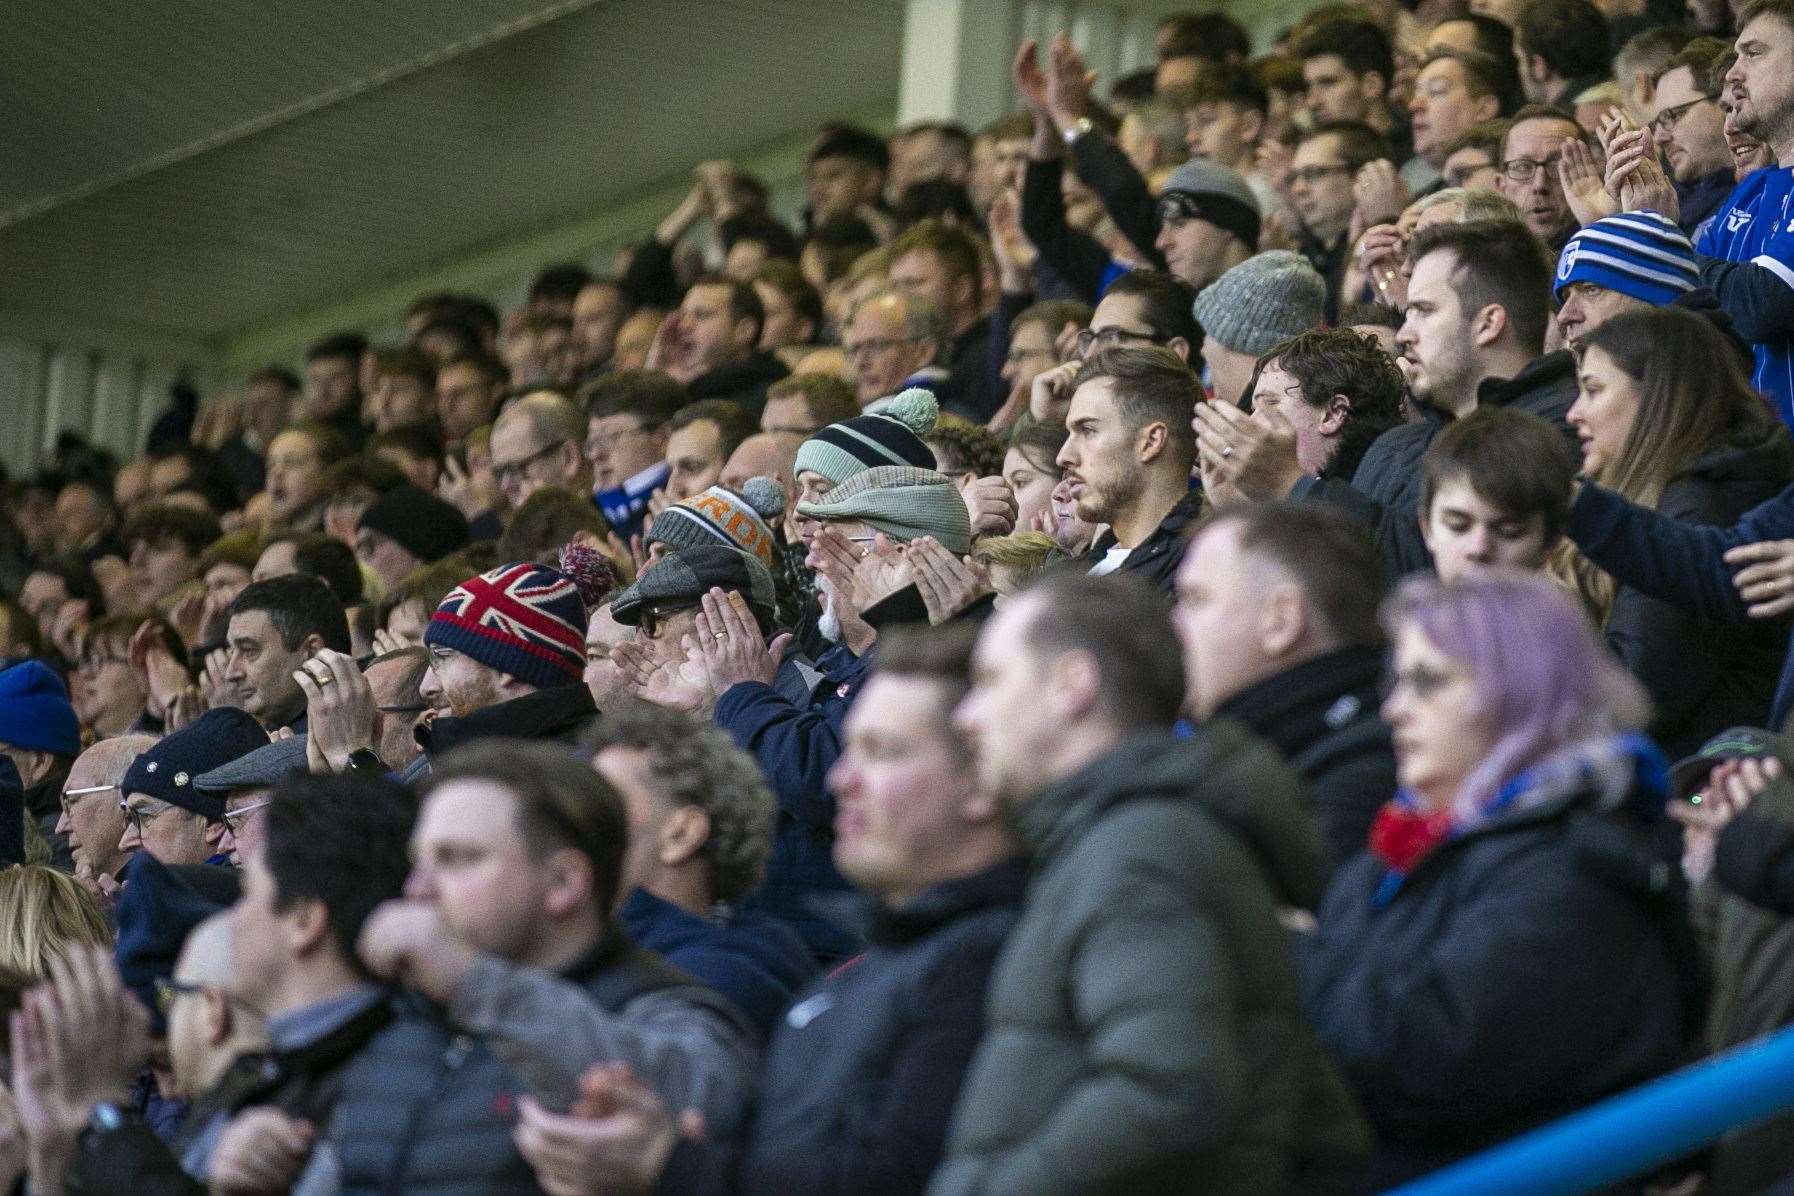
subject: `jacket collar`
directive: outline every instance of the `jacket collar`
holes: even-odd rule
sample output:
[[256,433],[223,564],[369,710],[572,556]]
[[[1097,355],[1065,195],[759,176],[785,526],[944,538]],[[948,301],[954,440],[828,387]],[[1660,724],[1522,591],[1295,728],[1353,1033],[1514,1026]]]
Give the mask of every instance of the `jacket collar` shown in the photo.
[[1384,653],[1377,648],[1349,646],[1303,661],[1236,693],[1216,709],[1215,717],[1233,717],[1278,748],[1286,757],[1296,755],[1316,739],[1356,721],[1366,710],[1374,714],[1377,708],[1376,691],[1384,669]]
[[1537,358],[1518,373],[1507,379],[1486,378],[1477,386],[1478,406],[1506,406],[1529,394],[1574,376],[1574,358],[1568,350],[1558,350]]
[[876,904],[872,913],[869,938],[875,943],[900,944],[917,940],[966,915],[994,907],[1020,904],[1026,888],[1027,864],[1019,857],[1012,857],[979,872],[934,886],[919,894],[915,900],[898,909]]
[[476,711],[464,717],[440,717],[415,729],[416,738],[427,753],[438,755],[457,745],[481,738],[510,738],[553,739],[577,730],[597,712],[590,690],[582,683],[576,682],[529,693]]
[[[1131,551],[1128,560],[1129,567],[1157,555],[1183,539],[1187,530],[1200,514],[1202,495],[1198,489],[1190,489],[1180,498],[1150,535]],[[1083,558],[1090,564],[1099,563],[1105,554],[1119,543],[1111,527],[1105,529]]]

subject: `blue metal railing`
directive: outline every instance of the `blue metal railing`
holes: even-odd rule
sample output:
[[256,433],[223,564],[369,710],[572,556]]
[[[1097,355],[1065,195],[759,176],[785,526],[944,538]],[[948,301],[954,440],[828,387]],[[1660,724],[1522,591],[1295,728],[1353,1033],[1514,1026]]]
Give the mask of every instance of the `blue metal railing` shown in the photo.
[[1729,1132],[1794,1109],[1794,1027],[1631,1090],[1396,1189],[1397,1196],[1504,1196],[1522,1192],[1532,1196],[1567,1196],[1594,1191],[1650,1171],[1711,1144]]

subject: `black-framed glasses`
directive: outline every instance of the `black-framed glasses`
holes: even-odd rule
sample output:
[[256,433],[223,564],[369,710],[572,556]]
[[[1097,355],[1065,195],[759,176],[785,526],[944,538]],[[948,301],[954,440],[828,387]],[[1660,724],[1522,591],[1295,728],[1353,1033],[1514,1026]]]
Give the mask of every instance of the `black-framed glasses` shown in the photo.
[[1110,327],[1099,330],[1085,329],[1078,334],[1075,343],[1076,354],[1080,357],[1088,356],[1091,351],[1110,348],[1127,341],[1135,341],[1161,345],[1167,338],[1151,332],[1142,332],[1116,327]]
[[128,825],[132,827],[141,838],[145,832],[145,826],[174,807],[167,803],[156,802],[156,807],[152,809],[141,806],[135,807],[131,806],[126,799],[121,799],[119,805]]
[[869,354],[882,354],[896,348],[917,343],[923,338],[915,337],[901,337],[897,338],[870,338],[842,345],[844,356],[851,361]]
[[1701,95],[1685,103],[1660,110],[1651,121],[1651,127],[1656,134],[1669,134],[1673,132],[1681,117],[1693,108],[1703,103],[1712,101],[1717,97],[1709,95]]
[[698,609],[701,604],[696,601],[677,601],[673,602],[646,604],[642,608],[639,620],[639,627],[644,637],[650,639],[658,639],[668,620],[677,614]]
[[1385,701],[1399,690],[1405,690],[1417,699],[1425,700],[1442,688],[1458,678],[1459,674],[1435,669],[1422,665],[1415,665],[1403,670],[1392,672],[1386,675],[1381,686],[1381,695]]
[[1520,158],[1504,160],[1499,166],[1500,172],[1511,181],[1518,183],[1532,182],[1541,168],[1548,171],[1556,167],[1561,159],[1559,155],[1542,160]]
[[1331,175],[1355,173],[1356,168],[1348,164],[1316,164],[1289,170],[1288,175],[1290,182],[1300,182],[1310,185],[1315,185]]
[[628,427],[608,430],[602,433],[595,432],[589,433],[583,444],[584,453],[588,458],[601,454],[609,454],[625,437],[647,435],[651,429],[639,423]]
[[569,442],[564,439],[552,443],[517,461],[503,465],[493,464],[492,469],[495,479],[502,483],[510,479],[521,479],[534,464]]

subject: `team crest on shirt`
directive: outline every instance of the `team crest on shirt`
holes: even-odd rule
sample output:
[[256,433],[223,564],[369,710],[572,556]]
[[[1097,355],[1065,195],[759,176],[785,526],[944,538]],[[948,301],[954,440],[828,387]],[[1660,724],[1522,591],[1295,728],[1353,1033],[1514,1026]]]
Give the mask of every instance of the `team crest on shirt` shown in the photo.
[[1736,233],[1747,225],[1752,219],[1751,212],[1734,209],[1726,215],[1725,226],[1727,233]]

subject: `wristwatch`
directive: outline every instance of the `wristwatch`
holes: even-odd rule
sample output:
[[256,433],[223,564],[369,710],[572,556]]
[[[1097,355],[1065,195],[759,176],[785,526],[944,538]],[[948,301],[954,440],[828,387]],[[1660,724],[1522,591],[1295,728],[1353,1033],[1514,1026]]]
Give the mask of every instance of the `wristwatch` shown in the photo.
[[372,750],[364,747],[352,751],[347,759],[348,771],[384,777],[390,770],[378,754]]
[[1087,134],[1095,127],[1089,117],[1080,117],[1072,126],[1062,134],[1064,142],[1068,147]]

